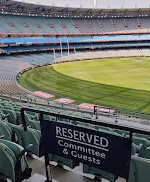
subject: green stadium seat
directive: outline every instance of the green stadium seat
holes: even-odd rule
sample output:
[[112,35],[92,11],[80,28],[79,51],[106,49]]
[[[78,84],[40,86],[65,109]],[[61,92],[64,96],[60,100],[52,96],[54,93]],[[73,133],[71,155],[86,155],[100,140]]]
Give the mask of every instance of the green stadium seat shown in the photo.
[[32,126],[30,127],[39,131],[41,131],[40,122],[38,121],[30,120],[29,122],[29,126]]
[[83,113],[82,116],[84,118],[88,119],[92,119],[92,115],[87,113]]
[[16,121],[17,117],[15,111],[10,109],[4,109],[4,113],[9,115],[8,118],[8,120],[10,123],[17,124]]
[[138,134],[137,137],[139,137],[147,139],[149,142],[150,140],[150,136],[148,135]]
[[32,153],[38,156],[40,156],[40,143],[39,132],[37,130],[29,128],[27,128],[27,131],[24,131],[23,127],[19,125],[19,126],[14,125],[13,128],[13,130],[17,136],[18,140],[17,143],[25,148],[30,144],[33,144],[33,146],[30,150]]
[[112,174],[99,169],[89,166],[85,164],[83,164],[83,172],[86,173],[100,176],[102,178],[109,180],[111,182],[116,182],[114,181],[118,178],[116,177]]
[[114,130],[108,127],[100,126],[95,126],[96,129],[100,131],[102,130],[105,131],[112,131]]
[[2,121],[0,121],[0,136],[3,135],[4,135],[5,140],[7,140],[11,141],[12,133],[12,132],[11,128],[7,125],[8,124]]
[[[150,160],[139,157],[133,155],[131,158],[130,169],[129,182],[149,182],[150,180]],[[96,168],[94,168],[84,164],[83,167],[83,172],[86,173],[87,173],[100,176],[103,178],[104,178],[110,181],[110,182],[114,182],[116,179],[114,175],[101,170]]]
[[132,150],[131,155],[135,155],[137,153],[138,147],[136,144],[132,143]]
[[150,159],[150,147],[148,147],[148,148],[144,150],[142,156],[141,157],[148,159]]
[[8,119],[8,113],[7,115],[2,112],[4,111],[0,111],[1,112],[0,115],[0,121],[3,121],[7,122],[8,121],[7,117]]
[[14,167],[16,162],[16,158],[14,153],[5,145],[1,143],[0,144],[0,162],[1,160],[0,165],[0,172],[5,175],[10,179],[11,179],[12,182],[15,182],[15,171]]
[[22,120],[21,113],[20,111],[15,111],[17,117],[16,120],[16,124],[22,124]]
[[[0,173],[4,175],[8,178],[13,182],[16,182],[21,181],[30,177],[31,175],[31,170],[28,165],[26,157],[23,152],[24,151],[23,147],[19,146],[19,145],[9,141],[0,139]],[[19,181],[19,176],[21,177]]]
[[136,171],[136,167],[133,161],[134,160],[131,160],[130,165],[130,169],[129,178],[129,182],[136,182],[136,175],[135,177]]
[[144,151],[145,149],[146,151],[146,149],[149,145],[149,141],[147,139],[139,137],[135,137],[135,135],[132,139],[132,142],[140,147],[139,150],[140,148],[139,153],[139,155],[142,156]]
[[127,131],[117,129],[113,130],[122,136],[125,136],[123,137],[128,136],[129,136],[129,132]]
[[122,136],[116,132],[112,130],[108,130],[102,129],[105,127],[99,127],[98,131],[103,132],[109,134],[115,135],[118,136]]
[[149,182],[150,180],[150,161],[149,159],[145,159],[140,157],[132,156],[131,158],[131,162],[130,173],[129,182]]
[[27,126],[29,126],[33,128],[34,129],[36,129],[40,131],[40,123],[38,120],[37,122],[37,118],[33,116],[32,116],[29,114],[25,113],[25,119]]

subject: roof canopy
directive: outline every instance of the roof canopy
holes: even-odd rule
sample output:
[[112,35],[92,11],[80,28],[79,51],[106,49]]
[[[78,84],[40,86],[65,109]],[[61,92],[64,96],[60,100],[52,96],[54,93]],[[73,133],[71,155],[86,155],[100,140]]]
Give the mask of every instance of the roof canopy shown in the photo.
[[150,16],[150,8],[144,8],[124,9],[97,9],[77,8],[59,7],[40,5],[36,4],[32,4],[10,0],[1,0],[0,3],[0,13],[7,14],[16,14],[39,16],[43,16],[62,17],[77,17],[77,18],[81,17],[92,18],[96,17],[103,18],[107,18],[114,17],[112,18],[123,17],[141,17]]

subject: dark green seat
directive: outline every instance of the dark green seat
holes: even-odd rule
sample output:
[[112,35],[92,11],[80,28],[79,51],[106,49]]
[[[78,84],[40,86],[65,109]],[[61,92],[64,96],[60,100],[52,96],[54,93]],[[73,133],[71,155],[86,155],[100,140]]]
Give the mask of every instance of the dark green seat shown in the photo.
[[150,147],[149,147],[143,151],[142,157],[148,159],[150,159]]
[[19,126],[14,125],[13,128],[13,130],[17,136],[18,144],[24,147],[25,149],[29,144],[33,144],[33,146],[30,150],[32,153],[38,156],[40,156],[40,144],[41,140],[40,142],[39,132],[34,129],[28,128],[27,127],[27,131],[24,131],[23,127],[19,125]]
[[[18,161],[18,159],[20,155],[24,149],[24,148],[15,143],[5,140],[0,139],[0,173],[4,175],[8,178],[11,179],[12,182],[18,182],[18,174],[22,174],[21,175],[22,180],[31,176],[31,170],[29,168],[27,161],[26,156],[23,154],[20,161]],[[30,170],[27,172],[28,168]]]
[[136,144],[132,143],[132,150],[131,155],[135,155],[137,153],[138,147]]
[[9,115],[8,118],[8,120],[10,123],[17,124],[16,122],[17,116],[14,110],[8,109],[4,109],[4,111],[3,109],[4,113]]
[[137,137],[139,137],[147,139],[149,142],[150,140],[150,135],[148,135],[138,134]]
[[145,159],[140,157],[133,156],[132,155],[131,160],[130,175],[129,182],[150,182],[150,161],[149,159]]
[[99,169],[89,166],[85,164],[83,164],[83,172],[86,173],[100,176],[102,178],[109,180],[111,182],[116,182],[114,181],[118,178],[116,177],[114,177],[116,176],[112,174]]
[[30,120],[29,122],[29,126],[32,126],[30,127],[39,131],[41,131],[40,122],[38,121]]
[[11,141],[12,133],[12,131],[11,128],[7,125],[8,124],[2,121],[0,123],[0,136],[3,135],[4,135],[5,140],[7,140]]
[[2,143],[0,141],[0,162],[1,160],[0,165],[0,173],[4,174],[6,176],[10,179],[11,179],[12,182],[15,182],[15,171],[14,167],[16,163],[16,159],[15,154],[11,151],[13,150],[8,149],[10,148],[8,147]]
[[124,136],[124,137],[129,135],[129,132],[127,131],[117,129],[113,130],[122,136]]
[[139,154],[141,157],[143,154],[144,150],[146,150],[146,149],[149,145],[149,141],[147,139],[139,137],[134,136],[132,140],[132,142],[140,147]]

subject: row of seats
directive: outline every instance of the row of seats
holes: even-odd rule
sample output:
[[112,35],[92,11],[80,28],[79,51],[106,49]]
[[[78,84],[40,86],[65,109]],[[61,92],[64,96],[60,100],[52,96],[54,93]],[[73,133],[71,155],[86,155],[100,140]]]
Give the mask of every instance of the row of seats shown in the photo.
[[[99,50],[95,50],[91,51],[87,50],[81,51],[76,51],[76,55],[72,54],[72,53],[68,55],[64,56],[63,55],[63,60],[66,61],[71,60],[75,60],[76,57],[76,60],[81,60],[94,59],[107,58],[126,57],[141,57],[150,56],[150,49],[146,48],[136,49],[132,48],[124,48],[118,49],[120,48],[113,48],[115,49],[107,50],[109,49]],[[62,60],[61,56],[59,59],[57,59],[58,62]]]
[[[81,48],[91,48],[108,47],[115,47],[119,46],[120,47],[139,46],[146,46],[150,45],[150,41],[142,41],[144,42],[136,41],[130,41],[132,42],[126,41],[128,42],[95,42],[79,43],[71,43],[69,44],[69,48],[73,48],[72,49],[75,47],[76,49]],[[47,50],[60,49],[60,45],[58,44],[51,44],[47,45],[37,45],[21,46],[14,46],[4,47],[0,47],[0,49],[5,51],[6,52],[11,52],[9,53],[18,52],[22,51],[20,52],[32,51]],[[66,43],[61,45],[63,49],[68,49],[68,46]]]
[[114,41],[129,40],[137,40],[150,39],[150,35],[149,34],[147,35],[142,34],[140,35],[120,35],[106,36],[102,36],[84,37],[72,37],[66,38],[68,37],[56,38],[34,37],[33,39],[33,37],[15,38],[2,38],[1,37],[0,42],[7,44],[26,43],[58,43],[60,42],[65,43],[70,42],[68,43],[77,42],[86,42],[103,41]]
[[[115,49],[113,50],[95,50],[91,51],[85,50],[84,51],[80,50],[76,50],[76,58],[77,60],[86,59],[104,58],[115,57],[128,57],[133,56],[131,57],[137,56],[139,57],[144,56],[150,56],[150,50],[148,49]],[[8,61],[8,59],[10,59],[9,64],[11,60],[12,62],[13,60],[13,65],[15,64],[15,60],[23,62],[27,64],[27,62],[31,64],[32,65],[37,65],[46,63],[50,62],[59,61],[57,62],[62,61],[62,57],[60,52],[55,52],[55,59],[54,61],[54,56],[53,52],[42,53],[26,53],[17,55],[13,55],[1,56],[3,64],[4,67],[4,64],[3,60],[4,58],[6,64]],[[70,49],[69,56],[67,51],[63,51],[63,60],[66,61],[71,60],[75,60],[75,56],[74,51],[71,51]],[[5,80],[3,75],[0,76],[3,78],[3,82]],[[30,67],[30,65],[27,66]],[[18,71],[20,71],[19,69]],[[10,70],[9,71],[10,73]]]
[[59,18],[41,17],[33,16],[15,15],[1,14],[0,17],[0,32],[3,33],[39,33],[44,34],[42,33],[59,34],[66,34],[71,33],[75,34],[84,33],[98,33],[113,32],[117,32],[140,31],[141,29],[145,30],[149,30],[150,28],[149,23],[148,25],[149,19],[149,17],[133,18],[80,18]]
[[[26,107],[33,108],[41,110],[50,111],[58,113],[90,119],[93,117],[89,114],[87,114],[77,111],[75,112],[66,110],[58,109],[51,107],[45,107],[26,103],[22,103],[11,101],[13,100],[0,99],[0,104],[1,108],[0,115],[0,136],[3,135],[5,136],[5,140],[15,142],[25,148],[31,143],[34,145],[28,150],[39,157],[43,154],[42,153],[40,142],[41,135],[40,130],[39,114],[34,113],[30,112],[25,112],[25,117],[27,125],[27,130],[25,133],[22,125],[22,121],[20,111],[21,107]],[[137,134],[133,137],[132,152],[132,156],[130,174],[130,182],[148,182],[150,175],[149,176],[150,158],[150,149],[149,145],[150,140],[150,136],[140,135],[142,134]],[[44,114],[44,119],[48,119],[53,120],[57,122],[62,122],[69,123],[80,126],[80,127],[84,127],[115,135],[125,137],[129,137],[129,132],[100,126],[95,126],[93,125],[72,120],[68,120],[64,118],[49,116]],[[114,182],[116,178],[114,175],[92,167],[84,164],[83,167],[83,172],[98,175],[109,180],[110,181]],[[49,154],[49,160],[61,163],[60,162],[72,168],[78,165],[75,161],[62,157],[55,155]]]

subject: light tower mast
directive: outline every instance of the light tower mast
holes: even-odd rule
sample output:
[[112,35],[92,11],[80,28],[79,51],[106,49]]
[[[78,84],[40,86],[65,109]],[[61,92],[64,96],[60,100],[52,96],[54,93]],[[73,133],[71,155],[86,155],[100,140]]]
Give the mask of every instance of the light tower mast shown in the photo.
[[97,0],[94,0],[94,8],[97,8]]

